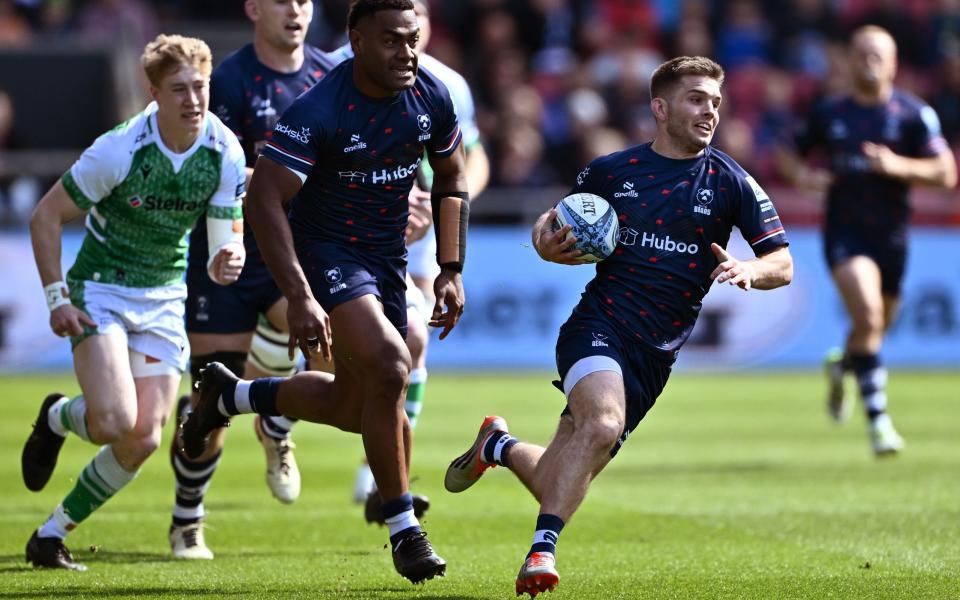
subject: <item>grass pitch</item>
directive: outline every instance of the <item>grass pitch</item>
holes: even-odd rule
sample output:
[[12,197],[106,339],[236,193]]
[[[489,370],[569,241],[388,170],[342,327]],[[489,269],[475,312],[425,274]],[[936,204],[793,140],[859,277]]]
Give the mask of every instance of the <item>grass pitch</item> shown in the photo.
[[[558,550],[561,585],[551,598],[958,598],[960,587],[960,374],[893,373],[889,389],[895,421],[909,444],[902,456],[880,462],[871,456],[860,414],[844,427],[829,424],[823,408],[824,385],[818,373],[675,375],[658,403],[607,470],[598,478],[580,511],[564,530]],[[24,490],[19,471],[19,454],[42,397],[53,389],[77,393],[73,377],[29,376],[0,379],[6,417],[0,424],[2,507],[0,520],[0,598],[431,598],[512,598],[514,578],[530,542],[538,507],[509,472],[498,468],[461,496],[442,491],[445,465],[471,442],[484,414],[501,413],[522,440],[547,443],[562,405],[562,397],[549,386],[549,375],[432,375],[414,454],[415,491],[429,495],[433,505],[424,522],[433,543],[449,563],[447,577],[414,587],[393,572],[384,529],[364,524],[360,508],[348,502],[361,450],[358,438],[327,428],[302,423],[294,430],[304,492],[293,506],[276,503],[264,484],[264,460],[247,418],[236,419],[208,498],[207,541],[218,557],[212,562],[177,562],[170,558],[166,537],[174,491],[166,447],[147,463],[138,479],[73,532],[67,541],[76,558],[91,567],[87,573],[35,571],[24,565],[25,541],[68,490],[95,448],[71,436],[50,485],[38,495]]]

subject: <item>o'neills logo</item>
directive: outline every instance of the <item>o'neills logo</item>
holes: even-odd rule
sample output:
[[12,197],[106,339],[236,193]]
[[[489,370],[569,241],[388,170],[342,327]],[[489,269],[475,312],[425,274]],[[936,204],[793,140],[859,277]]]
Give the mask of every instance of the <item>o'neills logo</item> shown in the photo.
[[414,175],[423,158],[418,158],[415,162],[408,166],[399,166],[390,171],[384,169],[371,173],[373,184],[383,184],[407,178]]
[[644,232],[641,235],[641,247],[647,247],[668,252],[676,252],[692,254],[696,254],[700,248],[697,244],[689,244],[672,240],[669,235],[662,239],[655,234]]
[[275,128],[276,132],[286,135],[292,139],[301,143],[306,144],[310,142],[311,132],[308,127],[301,127],[299,132],[282,123],[278,123]]

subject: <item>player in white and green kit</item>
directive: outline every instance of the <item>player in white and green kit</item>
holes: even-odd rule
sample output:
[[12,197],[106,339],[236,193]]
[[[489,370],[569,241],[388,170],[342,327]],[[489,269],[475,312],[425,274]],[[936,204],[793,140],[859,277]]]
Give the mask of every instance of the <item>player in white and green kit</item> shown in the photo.
[[[188,233],[201,215],[206,215],[210,247],[209,276],[220,285],[230,284],[238,278],[244,263],[241,204],[244,193],[244,154],[234,134],[207,110],[212,57],[206,44],[198,39],[162,35],[146,46],[142,61],[155,101],[139,114],[98,138],[42,199],[30,223],[36,261],[51,313],[50,322],[54,334],[70,337],[74,353],[74,367],[83,394],[71,399],[59,393],[45,399],[22,456],[23,481],[30,490],[39,491],[49,480],[68,431],[101,447],[98,453],[76,478],[76,485],[29,540],[25,557],[36,566],[82,570],[86,567],[75,562],[63,542],[65,535],[132,480],[145,460],[159,447],[162,427],[170,413],[189,350],[184,329],[185,270]],[[63,224],[85,214],[86,238],[64,283],[60,263],[60,238]]]

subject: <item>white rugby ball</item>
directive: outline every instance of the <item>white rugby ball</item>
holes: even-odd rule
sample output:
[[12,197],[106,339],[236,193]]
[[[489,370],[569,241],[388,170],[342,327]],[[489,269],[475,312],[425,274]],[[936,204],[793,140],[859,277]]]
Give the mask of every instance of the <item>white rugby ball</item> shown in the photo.
[[579,258],[590,263],[600,262],[612,254],[617,244],[619,229],[618,217],[608,202],[601,196],[589,193],[576,193],[563,198],[556,206],[557,216],[553,225],[554,232],[568,224],[572,226],[571,234],[577,239],[574,247],[584,252]]

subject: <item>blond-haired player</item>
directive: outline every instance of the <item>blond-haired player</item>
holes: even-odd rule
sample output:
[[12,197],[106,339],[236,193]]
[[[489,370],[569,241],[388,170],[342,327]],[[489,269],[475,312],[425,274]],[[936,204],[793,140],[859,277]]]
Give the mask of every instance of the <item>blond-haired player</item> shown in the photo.
[[[51,314],[50,327],[56,335],[70,338],[81,395],[70,399],[56,392],[45,399],[22,456],[23,479],[29,490],[40,491],[50,479],[62,444],[69,431],[101,448],[79,475],[73,488],[28,541],[25,557],[36,566],[82,570],[64,544],[65,535],[134,479],[141,465],[160,445],[162,427],[169,416],[189,350],[184,328],[186,237],[200,215],[205,215],[209,236],[208,277],[224,286],[237,280],[244,263],[241,204],[244,193],[244,155],[235,135],[207,110],[212,57],[208,46],[199,39],[161,35],[147,45],[141,59],[154,100],[140,113],[99,137],[41,200],[30,223],[35,257]],[[81,249],[64,282],[60,264],[60,237],[63,224],[85,215],[86,235]]]

